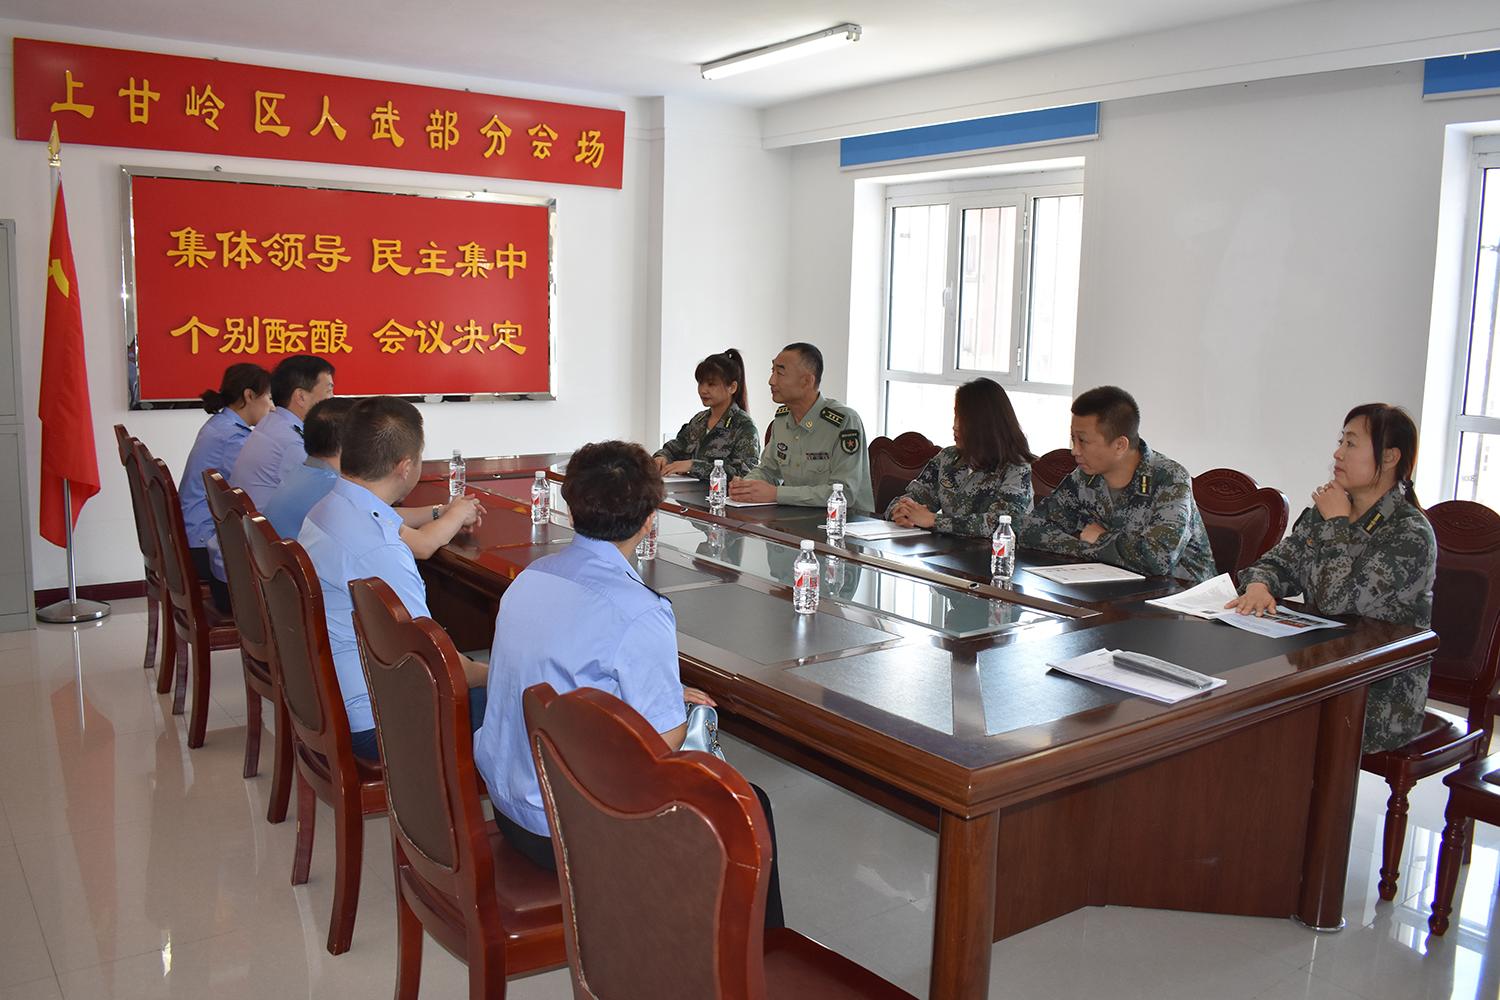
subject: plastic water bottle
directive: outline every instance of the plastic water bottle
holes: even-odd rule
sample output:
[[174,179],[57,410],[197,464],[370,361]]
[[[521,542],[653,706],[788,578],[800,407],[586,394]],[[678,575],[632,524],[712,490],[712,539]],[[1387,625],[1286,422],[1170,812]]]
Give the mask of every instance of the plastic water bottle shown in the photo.
[[459,450],[455,449],[450,460],[449,489],[450,502],[462,497],[466,490],[466,463]]
[[659,518],[653,514],[651,518],[650,530],[636,546],[636,555],[639,560],[646,561],[654,560],[657,556],[658,538],[658,528]]
[[708,499],[710,512],[715,515],[724,515],[725,505],[728,477],[723,465],[723,460],[715,459],[708,481]]
[[538,470],[535,475],[531,490],[531,519],[533,524],[544,524],[550,521],[550,510],[551,490],[544,471]]
[[1000,515],[996,528],[992,536],[991,553],[991,569],[992,577],[1008,581],[1014,574],[1016,539],[1009,515]]
[[844,534],[847,521],[847,503],[841,483],[834,483],[827,504],[827,518],[825,529],[831,538],[841,538]]
[[811,539],[802,540],[799,553],[794,564],[794,587],[793,598],[794,610],[799,614],[810,615],[817,611],[820,598],[820,565]]

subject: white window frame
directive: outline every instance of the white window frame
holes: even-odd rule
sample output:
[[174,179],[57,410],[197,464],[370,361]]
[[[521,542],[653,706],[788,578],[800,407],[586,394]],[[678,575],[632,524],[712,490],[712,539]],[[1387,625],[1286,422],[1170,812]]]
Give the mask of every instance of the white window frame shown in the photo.
[[[1500,417],[1465,414],[1465,405],[1468,393],[1467,381],[1476,301],[1481,212],[1485,195],[1484,180],[1486,170],[1500,170],[1500,135],[1483,135],[1473,139],[1473,167],[1470,204],[1467,214],[1465,237],[1465,262],[1462,273],[1461,303],[1452,397],[1452,433],[1444,456],[1445,466],[1443,478],[1446,500],[1460,494],[1462,470],[1459,465],[1464,433],[1500,435]],[[1492,377],[1500,377],[1500,367],[1491,356]],[[1488,194],[1500,199],[1500,184]]]
[[[1015,185],[997,183],[997,178],[905,185],[888,189],[884,214],[883,295],[878,401],[881,431],[889,435],[902,429],[887,426],[889,385],[893,382],[959,386],[978,377],[989,377],[1010,391],[1072,397],[1073,384],[1032,381],[1025,377],[1028,359],[1032,261],[1031,238],[1034,202],[1039,198],[1085,194],[1081,170],[1071,169],[1013,178]],[[899,207],[947,205],[948,215],[946,284],[944,288],[943,369],[936,373],[893,369],[890,364],[891,348],[893,212]],[[1012,301],[1012,339],[1015,353],[1009,373],[958,367],[960,290],[962,278],[962,222],[965,209],[1012,206],[1019,209],[1019,224],[1016,228],[1015,267]]]

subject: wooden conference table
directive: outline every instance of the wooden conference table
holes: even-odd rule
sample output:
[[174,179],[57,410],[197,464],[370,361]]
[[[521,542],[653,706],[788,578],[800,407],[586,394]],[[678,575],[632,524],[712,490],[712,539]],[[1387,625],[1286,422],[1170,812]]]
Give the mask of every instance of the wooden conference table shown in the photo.
[[[987,996],[992,942],[1086,905],[1113,904],[1299,919],[1317,929],[1340,926],[1367,685],[1429,658],[1438,645],[1433,633],[1353,617],[1346,628],[1275,640],[1145,605],[1143,599],[1179,589],[1170,579],[1074,587],[1051,583],[1026,571],[1048,557],[1024,554],[1012,590],[991,588],[985,542],[938,536],[830,546],[821,531],[822,511],[780,506],[731,509],[729,518],[708,515],[702,487],[673,487],[663,509],[658,557],[642,566],[642,577],[675,604],[683,678],[718,700],[724,729],[938,832],[936,904],[930,995],[939,998]],[[530,524],[528,475],[470,484],[489,510],[479,530],[457,539],[423,566],[432,612],[463,648],[488,647],[499,596],[521,570],[572,537],[561,514],[542,527]],[[1045,663],[1103,646],[1144,652],[1227,678],[1226,686],[1170,707],[1051,673]],[[823,602],[816,616],[797,616],[790,607],[791,561],[801,538],[814,538],[826,564]],[[412,502],[434,502],[442,485],[419,485]]]

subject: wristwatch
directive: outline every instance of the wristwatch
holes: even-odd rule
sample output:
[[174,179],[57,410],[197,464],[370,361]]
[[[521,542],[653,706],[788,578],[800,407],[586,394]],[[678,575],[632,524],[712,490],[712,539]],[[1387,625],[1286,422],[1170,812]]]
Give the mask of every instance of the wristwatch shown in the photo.
[[436,521],[440,518],[441,510],[441,505],[432,505],[431,512],[432,520]]

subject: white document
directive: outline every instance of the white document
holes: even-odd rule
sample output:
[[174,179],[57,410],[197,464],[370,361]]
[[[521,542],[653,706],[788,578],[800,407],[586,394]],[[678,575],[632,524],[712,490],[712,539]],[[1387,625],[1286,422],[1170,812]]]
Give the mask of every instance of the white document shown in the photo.
[[1149,600],[1145,602],[1178,613],[1214,620],[1226,610],[1225,605],[1237,598],[1238,592],[1229,574],[1222,574],[1178,594]]
[[1278,638],[1302,634],[1317,629],[1345,627],[1343,623],[1322,618],[1296,611],[1284,606],[1278,605],[1275,611],[1262,616],[1242,615],[1232,610],[1226,610],[1217,615],[1216,620],[1250,632],[1273,638]]
[[727,507],[751,507],[776,505],[776,501],[751,502],[739,501],[730,498],[726,498],[725,502]]
[[1080,656],[1054,663],[1047,663],[1050,668],[1064,674],[1103,685],[1163,703],[1172,704],[1207,692],[1227,684],[1225,679],[1203,674],[1197,675],[1210,683],[1200,689],[1149,675],[1123,669],[1115,665],[1113,658],[1115,650],[1101,649]]
[[688,475],[664,475],[663,482],[668,484],[693,483],[700,482],[695,477]]
[[1146,579],[1143,575],[1117,567],[1101,563],[1083,563],[1053,566],[1025,567],[1028,572],[1055,582],[1070,584],[1079,584],[1141,580]]
[[882,520],[868,520],[847,523],[845,527],[845,536],[863,540],[874,540],[907,537],[928,534],[927,530],[922,528],[902,526],[893,522]]

